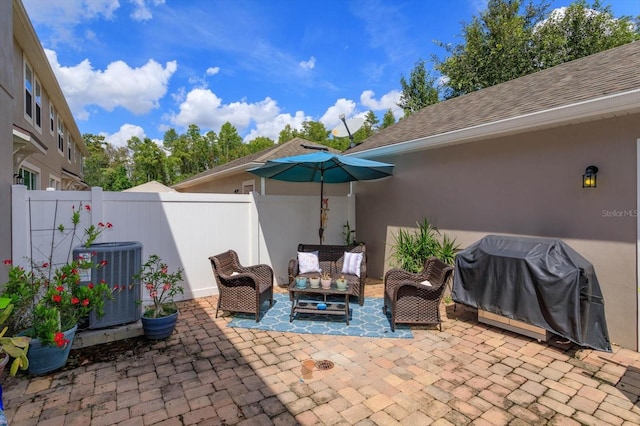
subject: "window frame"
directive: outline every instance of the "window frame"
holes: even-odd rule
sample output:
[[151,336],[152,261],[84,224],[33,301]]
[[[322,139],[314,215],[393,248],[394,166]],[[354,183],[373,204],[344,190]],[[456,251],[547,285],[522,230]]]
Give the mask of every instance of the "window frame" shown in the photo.
[[[33,69],[25,55],[23,58],[23,112],[25,120],[33,125],[34,119],[33,117],[34,113],[34,81],[35,75]],[[27,70],[29,73],[31,77],[27,78]],[[30,87],[27,87],[27,82],[28,82]]]

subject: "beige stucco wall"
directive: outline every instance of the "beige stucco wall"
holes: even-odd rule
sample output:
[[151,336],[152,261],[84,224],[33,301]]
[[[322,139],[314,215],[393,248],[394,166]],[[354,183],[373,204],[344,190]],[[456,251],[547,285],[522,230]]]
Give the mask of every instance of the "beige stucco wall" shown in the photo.
[[[640,136],[640,115],[623,117],[490,140],[379,159],[396,164],[396,172],[392,179],[356,185],[356,214],[359,238],[367,242],[368,272],[371,276],[382,277],[387,264],[388,246],[392,241],[386,241],[388,226],[413,226],[425,217],[446,233],[456,237],[463,248],[490,233],[524,235],[559,238],[568,243],[594,265],[604,295],[608,327],[612,342],[628,348],[637,349],[636,205],[636,141]],[[581,186],[581,177],[586,167],[592,164],[599,167],[598,188],[585,190]]]
[[[198,185],[193,185],[186,189],[177,189],[181,192],[212,193],[233,193],[237,189],[239,193],[242,193],[243,183],[247,181],[253,182],[257,192],[261,192],[261,178],[251,173],[245,172],[231,174],[226,177],[219,177],[212,181],[208,181]],[[320,194],[320,183],[308,183],[286,182],[269,179],[265,180],[265,191],[266,195],[309,195]],[[334,196],[343,196],[349,194],[349,184],[324,184],[324,191],[325,195]]]
[[[0,217],[11,218],[11,204],[6,200],[10,200],[11,183],[13,178],[12,157],[12,129],[13,91],[12,87],[13,75],[13,67],[12,6],[12,2],[2,1],[0,5],[0,200],[5,201],[0,204]],[[1,220],[0,225],[0,260],[11,258],[11,220]],[[0,282],[6,282],[7,276],[5,267],[0,272]]]

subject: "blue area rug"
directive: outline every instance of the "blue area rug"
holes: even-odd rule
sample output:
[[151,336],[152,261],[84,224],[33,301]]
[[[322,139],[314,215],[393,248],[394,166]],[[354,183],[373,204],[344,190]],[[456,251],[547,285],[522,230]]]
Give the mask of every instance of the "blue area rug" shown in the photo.
[[347,326],[343,315],[301,314],[296,314],[293,322],[289,322],[291,303],[288,294],[274,294],[274,303],[271,309],[267,301],[262,305],[260,322],[256,323],[254,314],[233,313],[234,317],[228,326],[233,327],[297,333],[332,335],[356,336],[382,338],[414,338],[409,326],[397,325],[395,332],[391,332],[390,321],[390,315],[385,315],[382,310],[383,298],[366,298],[363,306],[360,306],[354,297],[349,303],[350,315],[349,325]]

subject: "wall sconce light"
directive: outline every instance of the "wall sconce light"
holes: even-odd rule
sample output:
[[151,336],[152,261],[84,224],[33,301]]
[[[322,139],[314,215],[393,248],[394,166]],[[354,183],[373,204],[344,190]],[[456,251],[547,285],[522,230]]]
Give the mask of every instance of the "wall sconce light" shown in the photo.
[[586,168],[585,173],[582,178],[582,188],[593,188],[597,187],[597,179],[598,167],[591,165]]
[[14,180],[15,184],[19,185],[23,185],[24,183],[24,179],[22,175],[17,173],[13,175]]

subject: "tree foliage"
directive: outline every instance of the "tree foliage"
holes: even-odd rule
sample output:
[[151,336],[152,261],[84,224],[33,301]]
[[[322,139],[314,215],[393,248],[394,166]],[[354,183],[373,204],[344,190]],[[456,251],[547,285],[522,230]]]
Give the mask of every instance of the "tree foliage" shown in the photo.
[[473,18],[471,22],[463,27],[464,44],[450,45],[440,42],[440,46],[445,48],[450,55],[441,62],[435,57],[436,69],[448,79],[445,97],[450,98],[491,86],[549,67],[624,44],[638,39],[638,25],[634,26],[629,17],[614,18],[609,7],[605,7],[597,0],[591,5],[584,0],[578,0],[565,9],[564,13],[548,14],[549,5],[543,2],[536,4],[530,2],[524,5],[522,0],[489,0],[486,10]]
[[400,81],[402,89],[402,93],[399,101],[397,105],[403,109],[406,118],[413,113],[429,105],[437,103],[439,98],[439,94],[436,85],[436,78],[432,76],[425,68],[425,61],[419,60],[411,72],[408,82],[403,75]]
[[383,117],[383,119],[381,127],[383,129],[392,125],[395,124],[396,121],[395,117],[391,108],[389,108],[385,113]]

